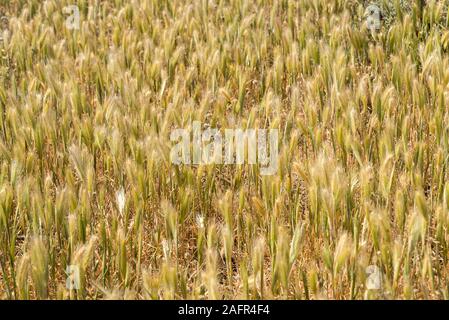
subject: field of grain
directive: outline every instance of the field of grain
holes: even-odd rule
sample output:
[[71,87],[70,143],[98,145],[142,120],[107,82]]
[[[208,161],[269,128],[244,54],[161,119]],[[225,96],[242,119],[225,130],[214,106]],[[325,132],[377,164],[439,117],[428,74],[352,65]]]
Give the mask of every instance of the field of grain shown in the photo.
[[[261,0],[0,0],[0,299],[449,299],[449,1]],[[263,176],[257,164],[174,164],[169,157],[174,144],[169,135],[177,128],[189,129],[196,120],[205,128],[278,129],[279,137],[277,173]],[[375,4],[381,11],[380,28],[371,31],[366,24],[368,6]],[[77,270],[75,287],[69,271]]]

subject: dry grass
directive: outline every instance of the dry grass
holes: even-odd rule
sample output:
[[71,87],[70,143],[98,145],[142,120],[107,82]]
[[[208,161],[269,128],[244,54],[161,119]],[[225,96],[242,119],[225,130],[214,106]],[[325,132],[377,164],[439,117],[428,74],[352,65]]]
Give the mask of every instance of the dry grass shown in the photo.
[[[77,1],[81,12],[80,30],[66,29],[63,7],[74,3],[64,0],[1,0],[0,9],[7,17],[0,46],[0,299],[38,299],[59,298],[82,299],[123,298],[156,299],[270,299],[449,299],[449,184],[448,179],[449,141],[449,18],[447,1],[429,1],[421,12],[414,1],[377,2],[387,13],[380,33],[371,34],[362,26],[367,2],[350,0],[141,0]],[[275,176],[261,176],[257,165],[174,166],[169,159],[171,129],[189,127],[194,120],[219,128],[276,128],[280,130],[279,171]],[[79,265],[81,286],[78,291],[65,289],[65,266]],[[367,290],[367,267],[376,265],[383,273],[381,290]]]

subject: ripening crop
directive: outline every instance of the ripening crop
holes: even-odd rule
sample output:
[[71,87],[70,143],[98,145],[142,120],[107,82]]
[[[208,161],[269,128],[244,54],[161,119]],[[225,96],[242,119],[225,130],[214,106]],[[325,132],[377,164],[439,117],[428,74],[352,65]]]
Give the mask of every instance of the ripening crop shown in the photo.
[[[449,1],[259,0],[0,0],[0,299],[449,299]],[[196,120],[205,128],[232,129],[278,129],[278,167],[275,174],[263,175],[258,164],[174,164],[170,157],[173,144],[170,137],[174,129],[190,129]],[[367,25],[370,4],[379,8],[379,26],[371,30]]]

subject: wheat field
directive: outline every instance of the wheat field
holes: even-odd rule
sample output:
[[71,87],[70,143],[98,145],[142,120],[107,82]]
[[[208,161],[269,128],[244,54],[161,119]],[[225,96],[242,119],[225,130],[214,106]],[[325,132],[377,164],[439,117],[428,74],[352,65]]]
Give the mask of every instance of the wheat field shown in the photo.
[[[449,1],[261,0],[0,0],[0,299],[449,299]],[[174,164],[170,159],[172,130],[191,127],[193,121],[200,121],[204,127],[277,129],[279,133],[278,169],[275,175],[262,175],[257,164]],[[368,29],[366,8],[374,3],[382,12],[379,29]],[[78,269],[76,288],[68,286],[68,265]],[[66,6],[79,8],[79,26],[74,25]]]

